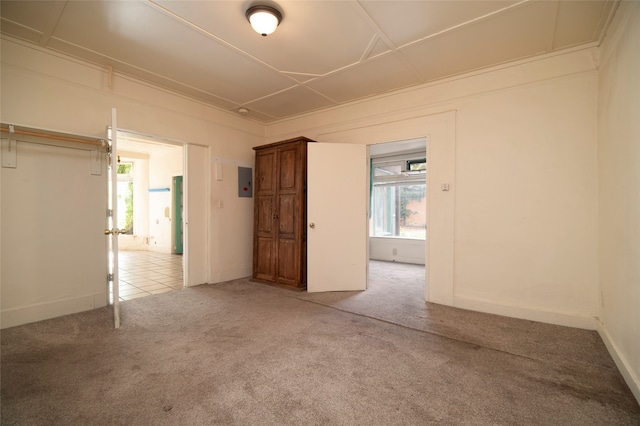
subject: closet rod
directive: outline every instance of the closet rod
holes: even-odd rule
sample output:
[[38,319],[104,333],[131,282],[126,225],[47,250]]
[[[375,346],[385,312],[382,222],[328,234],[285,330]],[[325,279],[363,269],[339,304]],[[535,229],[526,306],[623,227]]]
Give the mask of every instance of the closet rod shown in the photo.
[[[97,146],[103,146],[103,142],[101,140],[97,140],[93,141],[61,136],[43,132],[35,132],[15,129],[13,133],[20,135],[40,137],[57,140],[86,144]],[[0,127],[0,132],[10,133],[9,128],[7,127]]]

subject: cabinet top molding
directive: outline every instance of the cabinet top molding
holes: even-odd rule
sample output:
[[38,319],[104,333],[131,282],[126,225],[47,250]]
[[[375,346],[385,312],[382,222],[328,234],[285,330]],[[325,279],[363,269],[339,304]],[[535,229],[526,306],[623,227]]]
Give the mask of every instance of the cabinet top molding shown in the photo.
[[316,142],[304,136],[300,136],[294,138],[276,142],[264,145],[253,147],[254,150],[264,149],[277,146],[283,144],[287,143],[304,141],[309,142]]

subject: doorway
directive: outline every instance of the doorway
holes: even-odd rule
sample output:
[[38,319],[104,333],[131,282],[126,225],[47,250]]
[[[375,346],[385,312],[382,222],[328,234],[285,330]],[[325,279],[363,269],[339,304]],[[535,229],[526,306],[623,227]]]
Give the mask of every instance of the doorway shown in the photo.
[[423,300],[426,293],[426,276],[425,271],[428,209],[427,204],[427,138],[415,138],[406,140],[381,143],[369,146],[370,178],[369,247],[369,287],[395,287],[382,290],[385,294],[409,301]]
[[181,143],[160,138],[118,130],[118,210],[119,228],[127,230],[126,234],[119,236],[118,253],[119,257],[120,301],[124,301],[147,296],[181,289],[184,285],[183,226],[183,202],[182,179],[185,173],[184,147]]
[[[425,266],[424,292],[423,300],[448,305],[454,304],[454,239],[455,215],[456,111],[442,113],[388,121],[381,123],[327,130],[318,134],[319,143],[309,145],[310,153],[313,146],[336,146],[335,150],[315,149],[316,153],[326,151],[331,154],[326,164],[331,164],[331,168],[325,167],[323,162],[308,161],[308,217],[310,222],[315,221],[312,201],[313,191],[322,192],[322,187],[312,188],[313,178],[322,181],[328,176],[336,175],[340,178],[337,183],[331,178],[331,183],[336,187],[343,188],[345,182],[349,182],[348,188],[361,187],[365,200],[364,204],[355,206],[362,212],[360,218],[350,220],[361,234],[334,239],[349,244],[349,249],[343,251],[353,251],[350,247],[368,247],[368,209],[366,197],[371,189],[366,180],[370,174],[366,172],[371,149],[391,141],[404,142],[418,139],[427,154],[427,210],[428,228],[426,232],[425,248],[420,257]],[[354,290],[343,282],[354,282],[340,270],[323,268],[323,276],[311,277],[311,264],[316,261],[320,269],[328,260],[332,264],[342,251],[314,252],[312,244],[313,233],[308,233],[308,291],[312,279],[329,279],[340,284],[330,288],[324,288],[317,291]],[[362,146],[366,150],[347,156],[349,162],[340,161],[340,166],[333,166],[334,158],[345,156],[339,151],[345,146]],[[351,262],[359,267],[360,272],[355,271],[355,275],[362,282],[361,275],[367,275],[369,255],[359,253],[358,257],[364,264]],[[359,165],[364,165],[365,171],[358,171],[358,176],[345,178],[344,170],[359,169]],[[327,170],[339,170],[339,173],[326,173]],[[318,172],[315,176],[311,173],[314,169]],[[366,289],[366,284],[357,290]],[[327,202],[325,198],[319,197],[321,201]],[[331,193],[331,187],[324,192]],[[321,230],[316,226],[316,233]]]

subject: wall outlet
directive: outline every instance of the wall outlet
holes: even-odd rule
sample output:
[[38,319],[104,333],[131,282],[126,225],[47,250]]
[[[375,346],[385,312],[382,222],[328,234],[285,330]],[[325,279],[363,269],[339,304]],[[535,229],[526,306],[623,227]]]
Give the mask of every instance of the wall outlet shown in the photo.
[[393,248],[392,251],[392,255],[397,255],[397,248]]

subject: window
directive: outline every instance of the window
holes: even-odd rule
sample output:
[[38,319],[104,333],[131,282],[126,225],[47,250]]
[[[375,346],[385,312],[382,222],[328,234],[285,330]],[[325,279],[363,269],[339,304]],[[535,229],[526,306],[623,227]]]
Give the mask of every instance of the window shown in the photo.
[[426,171],[426,158],[421,159],[408,160],[407,162],[407,170],[412,171]]
[[127,234],[133,234],[133,177],[132,172],[133,164],[122,162],[117,166],[117,183],[118,205],[118,229],[127,229]]
[[426,235],[426,159],[423,152],[389,157],[372,158],[372,179],[370,236],[376,236],[425,239]]

